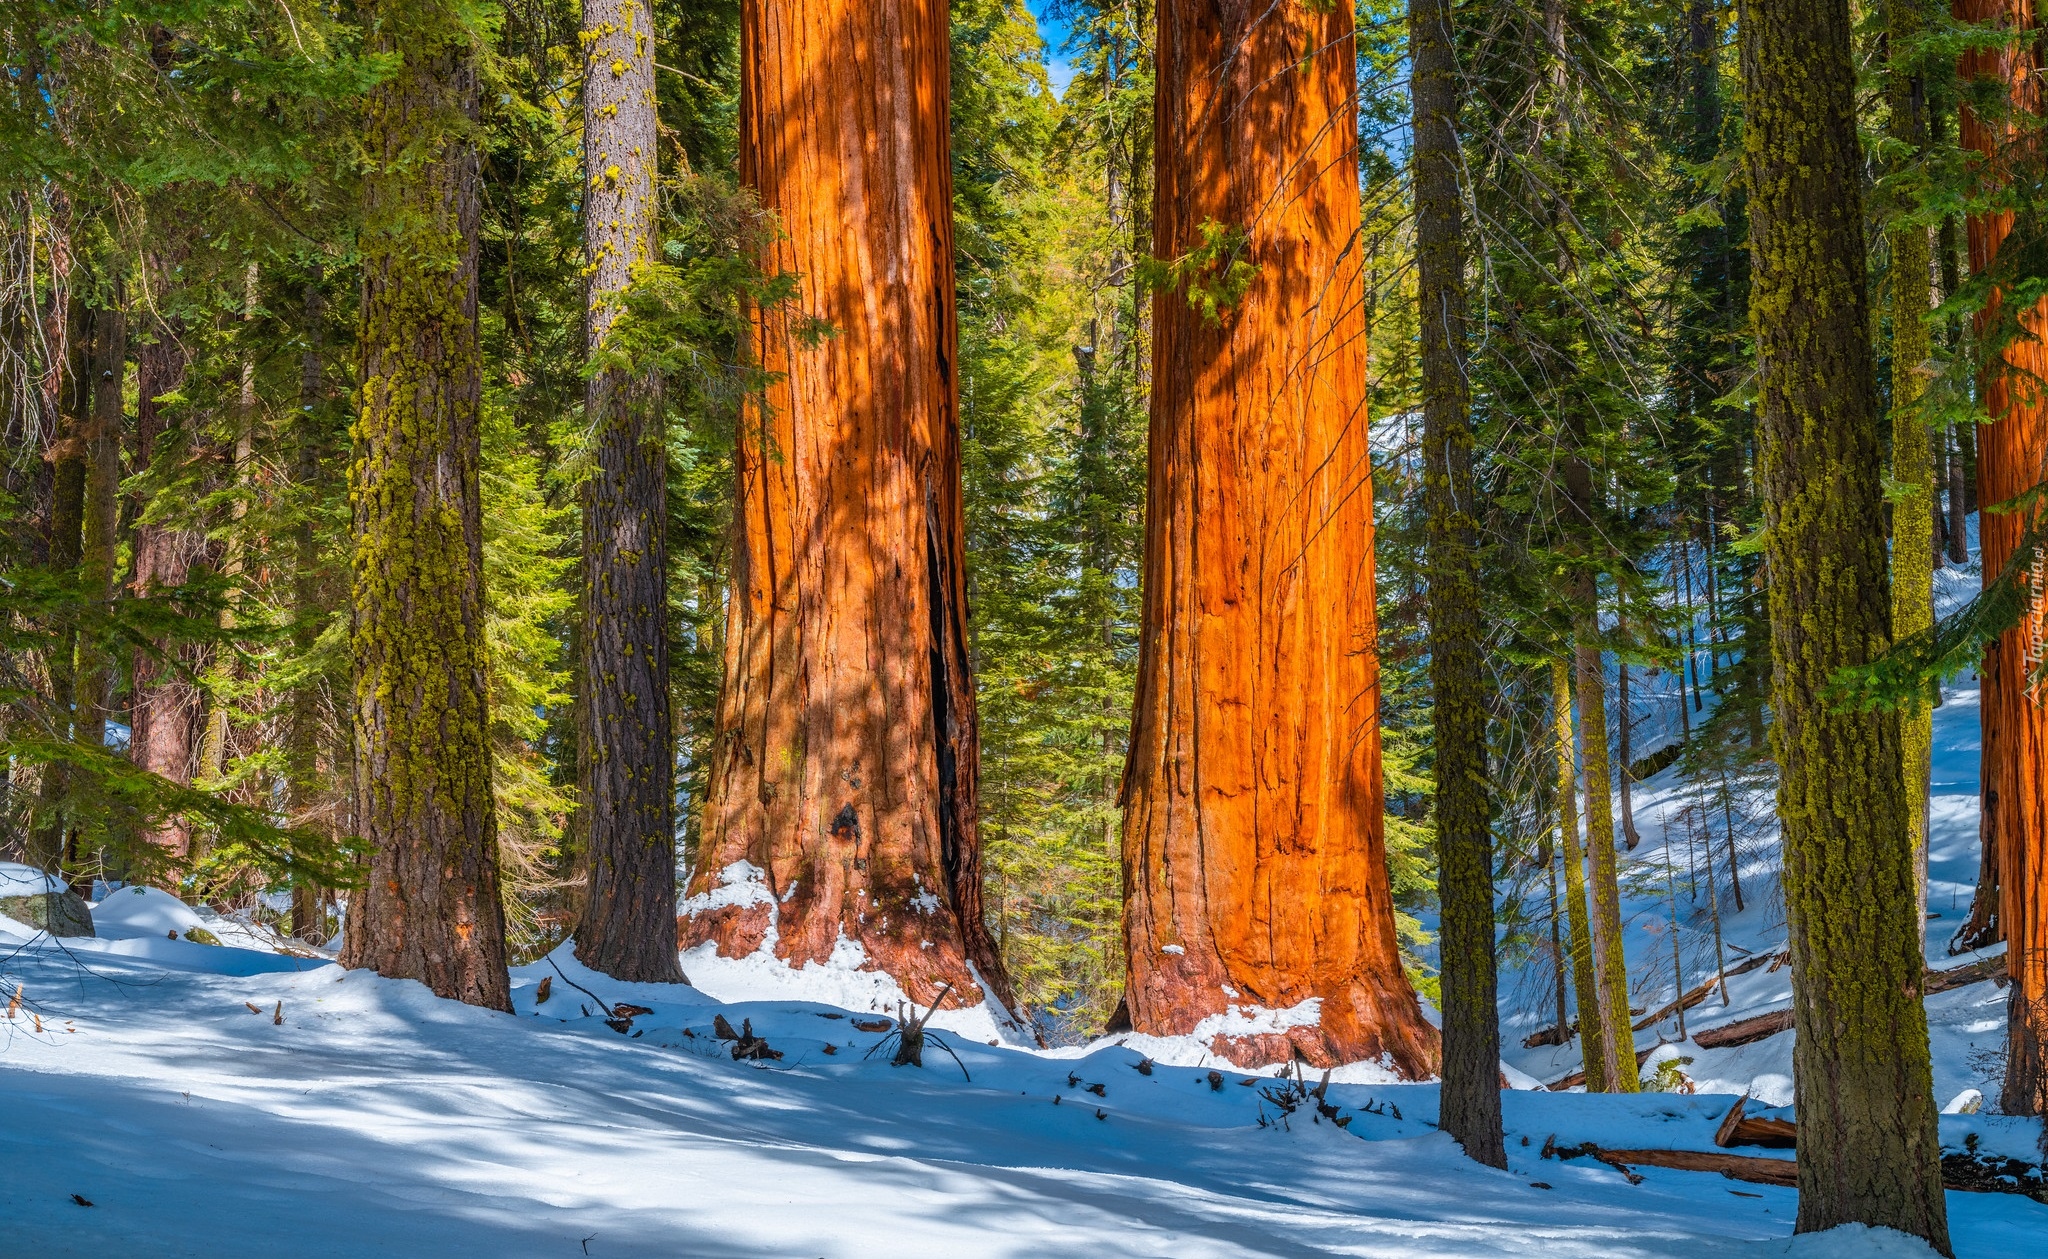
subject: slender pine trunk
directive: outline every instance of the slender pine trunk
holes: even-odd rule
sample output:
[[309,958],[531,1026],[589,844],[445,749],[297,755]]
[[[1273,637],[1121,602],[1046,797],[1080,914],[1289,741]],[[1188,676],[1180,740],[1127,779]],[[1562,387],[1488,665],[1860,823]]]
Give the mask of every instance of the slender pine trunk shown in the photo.
[[1465,359],[1464,231],[1460,187],[1459,93],[1453,8],[1449,0],[1410,0],[1416,238],[1421,345],[1430,671],[1435,717],[1435,826],[1442,919],[1440,938],[1443,1034],[1441,1125],[1473,1160],[1504,1169],[1506,1162],[1501,1113],[1494,905],[1480,607],[1472,433]]
[[[610,368],[592,375],[586,389],[586,418],[593,448],[592,469],[582,488],[583,616],[580,649],[578,781],[588,882],[582,918],[576,929],[576,956],[587,966],[625,981],[681,983],[676,936],[674,745],[669,697],[666,441],[661,385],[654,375]],[[655,258],[658,132],[655,103],[655,29],[651,8],[642,0],[585,0],[583,8],[586,302],[588,347],[597,353],[615,318],[620,296]]]
[[1609,1076],[1607,1065],[1611,1057],[1596,974],[1586,886],[1584,851],[1580,843],[1577,804],[1578,778],[1572,692],[1572,665],[1560,654],[1551,664],[1553,736],[1557,770],[1557,809],[1565,876],[1565,896],[1570,933],[1570,962],[1577,1007],[1581,1051],[1589,1092],[1607,1092]]

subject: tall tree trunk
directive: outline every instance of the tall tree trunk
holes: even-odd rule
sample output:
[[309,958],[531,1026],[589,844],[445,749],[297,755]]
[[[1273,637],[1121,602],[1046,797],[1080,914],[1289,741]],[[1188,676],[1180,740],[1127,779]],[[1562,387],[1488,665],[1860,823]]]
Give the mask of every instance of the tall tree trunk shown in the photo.
[[[310,498],[321,478],[327,396],[325,365],[327,308],[322,270],[316,263],[305,281],[301,302],[305,344],[301,355],[300,406],[295,423],[292,477],[296,490]],[[320,790],[320,688],[310,677],[293,689],[288,733],[286,774],[295,824],[305,825]],[[292,648],[299,661],[310,658],[322,623],[319,541],[310,502],[300,512],[292,533]],[[305,875],[296,873],[292,880],[292,935],[317,945],[327,940],[326,891]],[[331,824],[320,828],[332,833]]]
[[[1464,230],[1460,187],[1459,93],[1453,8],[1449,0],[1410,0],[1409,20],[1413,75],[1414,170],[1424,423],[1422,444],[1426,509],[1430,674],[1435,722],[1435,835],[1440,867],[1443,1082],[1440,1126],[1477,1162],[1506,1167],[1501,1111],[1494,902],[1479,585],[1472,431],[1465,359]],[[1359,424],[1364,422],[1362,394],[1356,404]]]
[[1634,724],[1631,699],[1629,665],[1623,660],[1618,663],[1616,696],[1617,702],[1616,778],[1620,805],[1620,822],[1626,850],[1632,852],[1640,845],[1641,837],[1635,823],[1632,796],[1632,728]]
[[[223,546],[222,576],[230,583],[220,623],[225,630],[236,627],[244,549],[241,526],[247,511],[244,495],[252,458],[256,404],[255,381],[255,348],[251,342],[259,298],[260,267],[253,259],[245,267],[243,309],[241,318],[243,345],[235,414],[236,434],[229,472],[232,497],[230,509],[231,524]],[[206,713],[194,779],[209,789],[217,789],[226,772],[231,708],[230,694],[235,666],[234,653],[218,648],[203,682]]]
[[1608,1063],[1611,1058],[1599,994],[1587,898],[1584,853],[1580,840],[1576,799],[1578,784],[1573,708],[1571,663],[1561,654],[1551,662],[1553,732],[1557,770],[1558,817],[1565,872],[1572,980],[1576,994],[1579,1033],[1588,1091],[1605,1092],[1608,1087]]
[[1593,962],[1602,1023],[1607,1032],[1605,1074],[1611,1092],[1639,1092],[1639,1074],[1635,1060],[1617,866],[1603,666],[1597,633],[1597,584],[1589,570],[1580,579],[1575,602],[1582,611],[1575,629],[1575,658],[1586,803],[1586,841],[1591,889]]
[[[137,650],[133,664],[130,757],[139,767],[180,784],[190,784],[193,769],[194,728],[199,712],[199,692],[178,665],[197,666],[196,651],[164,642],[153,651]],[[156,319],[149,339],[137,346],[137,416],[134,463],[137,472],[148,470],[167,427],[159,399],[183,388],[190,358],[182,342],[183,324],[174,315]],[[131,591],[144,596],[182,585],[188,578],[191,561],[204,552],[204,536],[144,519],[137,523],[133,540]],[[182,863],[190,854],[191,832],[181,820],[172,819],[148,836],[172,866]],[[158,306],[176,261],[168,252],[152,252],[144,257]]]
[[[1985,816],[1992,824],[2002,898],[1999,917],[2009,957],[2007,1064],[2000,1104],[2010,1114],[2048,1114],[2048,688],[2032,681],[2048,628],[2048,561],[2038,551],[2031,561],[2022,558],[2030,597],[2023,618],[1987,651],[1982,672],[1982,752]],[[2048,297],[2017,315],[2020,330],[1983,374],[1982,395],[1992,422],[1977,432],[1978,500],[1989,508],[2039,486],[2048,475],[2048,399],[2041,384],[2048,366]],[[2038,29],[2032,4],[2016,0],[1955,0],[1955,17],[1978,23],[2003,19],[2014,43],[1964,54],[1959,71],[1966,82],[1988,79],[2004,86],[2010,112],[2037,116],[2042,108],[2038,62]],[[2040,135],[2011,117],[1982,117],[1965,104],[1961,114],[1961,143],[1988,156],[1992,170],[2038,177]],[[2037,505],[2026,512],[1982,512],[1979,522],[1982,569],[1986,583],[1998,577],[2043,509]],[[1992,267],[2015,222],[2012,211],[1970,218],[1967,226],[1971,269],[1980,273]],[[1979,317],[1980,331],[1989,333],[2000,315],[1996,302]]]
[[[1351,8],[1168,0],[1160,5],[1156,80],[1155,257],[1183,260],[1187,290],[1156,293],[1141,652],[1122,802],[1129,1011],[1136,1031],[1167,1036],[1201,1032],[1218,1054],[1245,1065],[1302,1056],[1316,1065],[1382,1058],[1410,1077],[1434,1072],[1439,1046],[1401,967],[1385,858],[1365,363]],[[1255,1033],[1226,1012],[1276,1010],[1284,1030]]]
[[[1931,252],[1926,225],[1907,220],[1897,222],[1885,231],[1890,255],[1886,293],[1890,327],[1891,477],[1906,492],[1891,503],[1891,633],[1897,640],[1924,631],[1933,624],[1934,514],[1936,493],[1931,432],[1918,406],[1926,388],[1923,369],[1933,349],[1926,318],[1931,306]],[[1889,63],[1886,72],[1890,138],[1900,147],[1902,165],[1915,163],[1928,142],[1925,83],[1915,67],[1900,60],[1913,54],[1925,23],[1924,0],[1883,0]],[[1916,940],[1924,934],[1933,708],[1924,696],[1901,708],[1902,755],[1914,865],[1913,920]],[[1914,207],[1901,205],[1889,208],[1898,217]]]
[[[124,417],[123,391],[127,353],[127,321],[119,284],[101,298],[104,304],[93,312],[87,379],[81,384],[90,394],[90,417],[81,437],[85,465],[79,574],[80,600],[95,606],[95,618],[109,614],[114,597],[119,538],[121,458]],[[103,747],[113,694],[114,660],[101,633],[81,635],[77,657],[73,738],[89,747]]]
[[[670,711],[666,528],[667,449],[659,378],[613,369],[599,372],[587,381],[586,414],[594,448],[591,472],[583,487],[583,613],[580,656],[578,777],[588,875],[587,897],[576,935],[576,955],[585,965],[625,981],[682,983],[676,945],[674,746]],[[618,296],[655,257],[658,131],[655,104],[655,29],[644,0],[585,0],[583,13],[586,277],[588,347],[598,350],[616,315]]]
[[1742,34],[1759,394],[1758,480],[1764,496],[1773,672],[1771,698],[1796,1025],[1793,1061],[1799,1132],[1797,1231],[1808,1232],[1853,1222],[1892,1227],[1949,1249],[1914,905],[1910,838],[1897,713],[1845,711],[1826,692],[1839,669],[1864,664],[1888,646],[1889,599],[1882,513],[1882,447],[1871,342],[1848,0],[1749,0]]
[[[45,553],[48,572],[59,578],[76,577],[81,560],[87,475],[86,434],[90,426],[92,404],[91,375],[92,313],[83,295],[74,288],[67,293],[62,336],[54,343],[62,347],[61,367],[56,371],[59,429],[47,456],[54,463]],[[28,844],[28,862],[48,872],[58,871],[65,859],[69,778],[65,765],[53,764],[43,768],[38,816]],[[69,738],[72,732],[76,682],[77,625],[74,618],[63,619],[48,650],[47,669],[55,738]]]
[[372,51],[403,58],[395,73],[371,92],[367,106],[361,252],[364,281],[358,338],[360,403],[350,484],[355,548],[352,626],[360,831],[371,847],[369,875],[350,903],[342,963],[423,982],[439,995],[502,1010],[511,1009],[492,792],[482,586],[477,261],[479,215],[478,158],[468,136],[477,116],[477,36],[444,10],[400,0],[375,0],[366,7]]
[[967,649],[948,123],[948,10],[939,0],[748,0],[742,15],[741,175],[786,231],[763,260],[770,269],[799,273],[801,314],[829,320],[837,335],[807,347],[792,311],[766,311],[756,324],[759,364],[780,377],[749,416],[739,448],[734,559],[719,724],[702,853],[679,936],[735,957],[765,946],[794,966],[854,948],[921,1002],[951,983],[954,1005],[1014,1001],[981,905],[977,726]]

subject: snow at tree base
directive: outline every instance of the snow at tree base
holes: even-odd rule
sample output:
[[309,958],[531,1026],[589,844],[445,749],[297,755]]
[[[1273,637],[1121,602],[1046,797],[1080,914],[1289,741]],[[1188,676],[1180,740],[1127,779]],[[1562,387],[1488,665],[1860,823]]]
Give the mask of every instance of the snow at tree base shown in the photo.
[[[576,964],[569,945],[514,973],[513,1016],[434,998],[421,985],[347,970],[239,920],[202,914],[155,890],[121,889],[94,906],[97,938],[54,940],[1,919],[6,995],[24,994],[0,1034],[0,1253],[42,1256],[394,1255],[843,1257],[1214,1256],[1887,1257],[1929,1254],[1919,1241],[1856,1227],[1792,1238],[1794,1190],[1693,1171],[1614,1167],[1573,1148],[1715,1151],[1714,1132],[1739,1093],[1762,1115],[1791,1100],[1789,1032],[1733,1049],[1657,1048],[1643,1074],[1680,1055],[1697,1092],[1594,1095],[1537,1088],[1578,1067],[1576,1048],[1520,1047],[1535,1022],[1505,1010],[1507,1173],[1472,1164],[1434,1127],[1435,1085],[1398,1083],[1371,1062],[1337,1069],[1319,1108],[1282,1070],[1249,1074],[1211,1056],[1198,1038],[1110,1037],[1082,1046],[1042,1050],[984,1009],[940,1012],[921,1069],[887,1064],[900,993],[852,948],[796,973],[765,953],[725,960],[703,945],[681,957],[695,987],[619,984]],[[1943,948],[1975,882],[1974,690],[1965,678],[1937,711],[1930,965],[1968,964]],[[1928,998],[1938,1098],[1994,1097],[2005,994],[1989,979]],[[2009,1259],[2041,1252],[2048,1206],[2016,1193],[1949,1193],[1956,1253],[1966,1259]],[[1942,1117],[1943,1148],[2038,1162],[2039,1122],[1977,1113]],[[1744,867],[1749,909],[1722,920],[1731,963],[1782,944],[1770,907],[1774,859],[1764,845]],[[1629,948],[1638,1001],[1669,1002],[1668,924],[1665,904],[1632,897]],[[1790,969],[1758,967],[1687,1013],[1689,1033],[1788,1003]],[[1669,772],[1643,785],[1635,869],[1660,867],[1663,819],[1682,802]],[[735,1062],[718,1019],[764,1040],[777,1057]],[[647,1007],[622,1034],[605,1021],[619,1003]],[[1676,1034],[1670,1019],[1637,1033],[1643,1048]],[[1237,1010],[1248,1028],[1286,1013]],[[1743,1148],[1741,1155],[1790,1160],[1791,1151]]]

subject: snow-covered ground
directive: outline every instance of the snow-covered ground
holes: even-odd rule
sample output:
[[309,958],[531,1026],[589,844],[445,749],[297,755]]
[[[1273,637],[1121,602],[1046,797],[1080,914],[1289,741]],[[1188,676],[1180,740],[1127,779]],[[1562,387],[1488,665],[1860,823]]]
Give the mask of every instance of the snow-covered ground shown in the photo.
[[[1582,1256],[1918,1255],[1902,1238],[1866,1233],[1789,1242],[1794,1194],[1708,1175],[1647,1169],[1639,1186],[1599,1162],[1541,1158],[1544,1142],[1705,1148],[1729,1097],[1509,1093],[1510,1171],[1473,1166],[1433,1129],[1433,1086],[1332,1084],[1329,1096],[1352,1121],[1342,1130],[1302,1109],[1280,1125],[1274,1081],[1160,1064],[1141,1074],[1137,1052],[1107,1045],[1057,1056],[951,1036],[967,1074],[934,1050],[923,1069],[890,1067],[846,1010],[784,997],[723,1003],[694,989],[620,985],[585,972],[564,952],[516,974],[516,1016],[436,1000],[418,985],[279,954],[160,938],[29,943],[29,932],[0,924],[8,981],[25,985],[23,1013],[0,1027],[0,1249],[6,1255],[864,1256]],[[1960,1255],[2024,1254],[2048,1228],[2048,1208],[2013,1196],[1951,1194]],[[781,1061],[734,1063],[712,1032],[715,1014],[767,1037]],[[654,1007],[622,1037],[570,980],[606,998]],[[2022,1151],[2031,1135],[1963,1119]],[[548,1002],[534,1005],[541,978],[553,977]]]
[[[1283,1083],[1214,1064],[1196,1042],[1129,1037],[1042,1051],[980,1009],[937,1017],[961,1063],[928,1048],[923,1069],[891,1067],[877,1048],[900,993],[850,954],[800,972],[693,951],[683,960],[697,987],[624,986],[583,970],[565,949],[514,974],[516,1015],[436,1000],[419,985],[344,970],[253,924],[192,909],[161,893],[122,890],[93,907],[100,939],[53,941],[0,917],[0,1005],[21,991],[19,1011],[0,1021],[0,1256],[716,1256],[720,1259],[1106,1257],[1317,1256],[1926,1257],[1918,1242],[1856,1228],[1792,1240],[1793,1191],[1641,1166],[1639,1184],[1595,1160],[1544,1158],[1547,1145],[1703,1150],[1738,1092],[1773,1106],[1791,1101],[1789,1033],[1735,1049],[1699,1051],[1691,1033],[1789,1000],[1789,970],[1759,967],[1689,1014],[1684,1042],[1671,1018],[1638,1034],[1653,1061],[1679,1056],[1699,1092],[1604,1096],[1530,1088],[1578,1066],[1576,1045],[1523,1049],[1521,1038],[1548,1021],[1525,976],[1503,975],[1510,1170],[1474,1166],[1434,1129],[1436,1087],[1393,1083],[1369,1063],[1339,1071],[1328,1092],[1344,1128],[1301,1106],[1285,1114]],[[1976,692],[1965,678],[1937,713],[1929,959],[1941,963],[1976,877]],[[1660,870],[1696,860],[1675,817],[1690,797],[1669,770],[1639,787],[1627,940],[1639,1006],[1663,1005],[1677,989]],[[1994,1096],[2004,995],[1985,982],[1929,999],[1940,1100],[1974,1087]],[[2014,1195],[1950,1193],[1951,1231],[1962,1259],[2010,1259],[2042,1253],[2048,1207]],[[1761,836],[1745,854],[1746,910],[1722,906],[1728,960],[1781,948],[1774,838]],[[2032,1161],[2041,1139],[2033,1120],[1944,1116],[1943,1140]],[[1700,902],[1679,891],[1687,988],[1713,971]],[[735,1063],[713,1030],[718,1016],[766,1038],[781,1059]],[[605,1024],[603,1004],[651,1006],[623,1035]],[[34,872],[0,869],[11,895],[35,889]]]

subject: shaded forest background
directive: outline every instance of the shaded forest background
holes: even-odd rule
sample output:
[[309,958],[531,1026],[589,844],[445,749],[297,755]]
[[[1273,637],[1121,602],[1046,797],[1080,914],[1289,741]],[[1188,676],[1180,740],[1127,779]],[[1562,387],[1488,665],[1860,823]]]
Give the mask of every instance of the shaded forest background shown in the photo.
[[[356,859],[349,716],[347,475],[357,293],[354,101],[380,70],[336,12],[195,1],[171,16],[150,4],[8,6],[0,158],[7,230],[0,288],[7,446],[10,756],[40,770],[7,795],[13,847],[60,846],[69,872],[141,878],[168,851],[191,856],[186,893],[330,931],[332,897]],[[1768,765],[1743,198],[1733,173],[1741,141],[1731,4],[1472,1],[1459,7],[1468,207],[1475,238],[1471,311],[1503,962],[1559,960],[1552,660],[1573,646],[1605,654],[1618,690],[1609,705],[1622,833],[1633,847],[1628,781],[1679,757],[1730,847]],[[1122,991],[1119,795],[1137,655],[1151,307],[1165,263],[1152,259],[1150,0],[1051,0],[1073,77],[1056,95],[1035,18],[1021,0],[957,0],[952,6],[952,122],[965,492],[989,919],[1021,999],[1063,1035],[1099,1030]],[[495,786],[513,954],[524,962],[556,944],[579,914],[574,696],[579,484],[586,456],[579,10],[560,0],[511,0],[491,19],[481,98],[484,543]],[[759,381],[744,353],[748,309],[788,287],[749,262],[768,222],[735,183],[739,0],[671,0],[659,7],[663,265],[626,324],[669,373],[669,590],[681,863],[694,861],[719,682],[736,417]],[[1358,4],[1361,143],[1377,481],[1389,864],[1413,979],[1433,996],[1425,930],[1433,899],[1413,247],[1407,177],[1406,6]],[[88,530],[74,575],[38,539],[58,484],[95,468],[91,400],[65,398],[48,346],[85,353],[106,330],[58,335],[66,310],[125,310],[117,532]],[[1942,554],[1965,560],[1958,528],[1973,499],[1971,443],[1974,386],[1960,306],[1928,353]],[[1957,208],[1913,210],[1939,231],[1932,266],[1946,296],[1961,293]],[[1953,90],[1934,75],[1935,168],[1954,145]],[[191,786],[170,796],[126,764]]]

